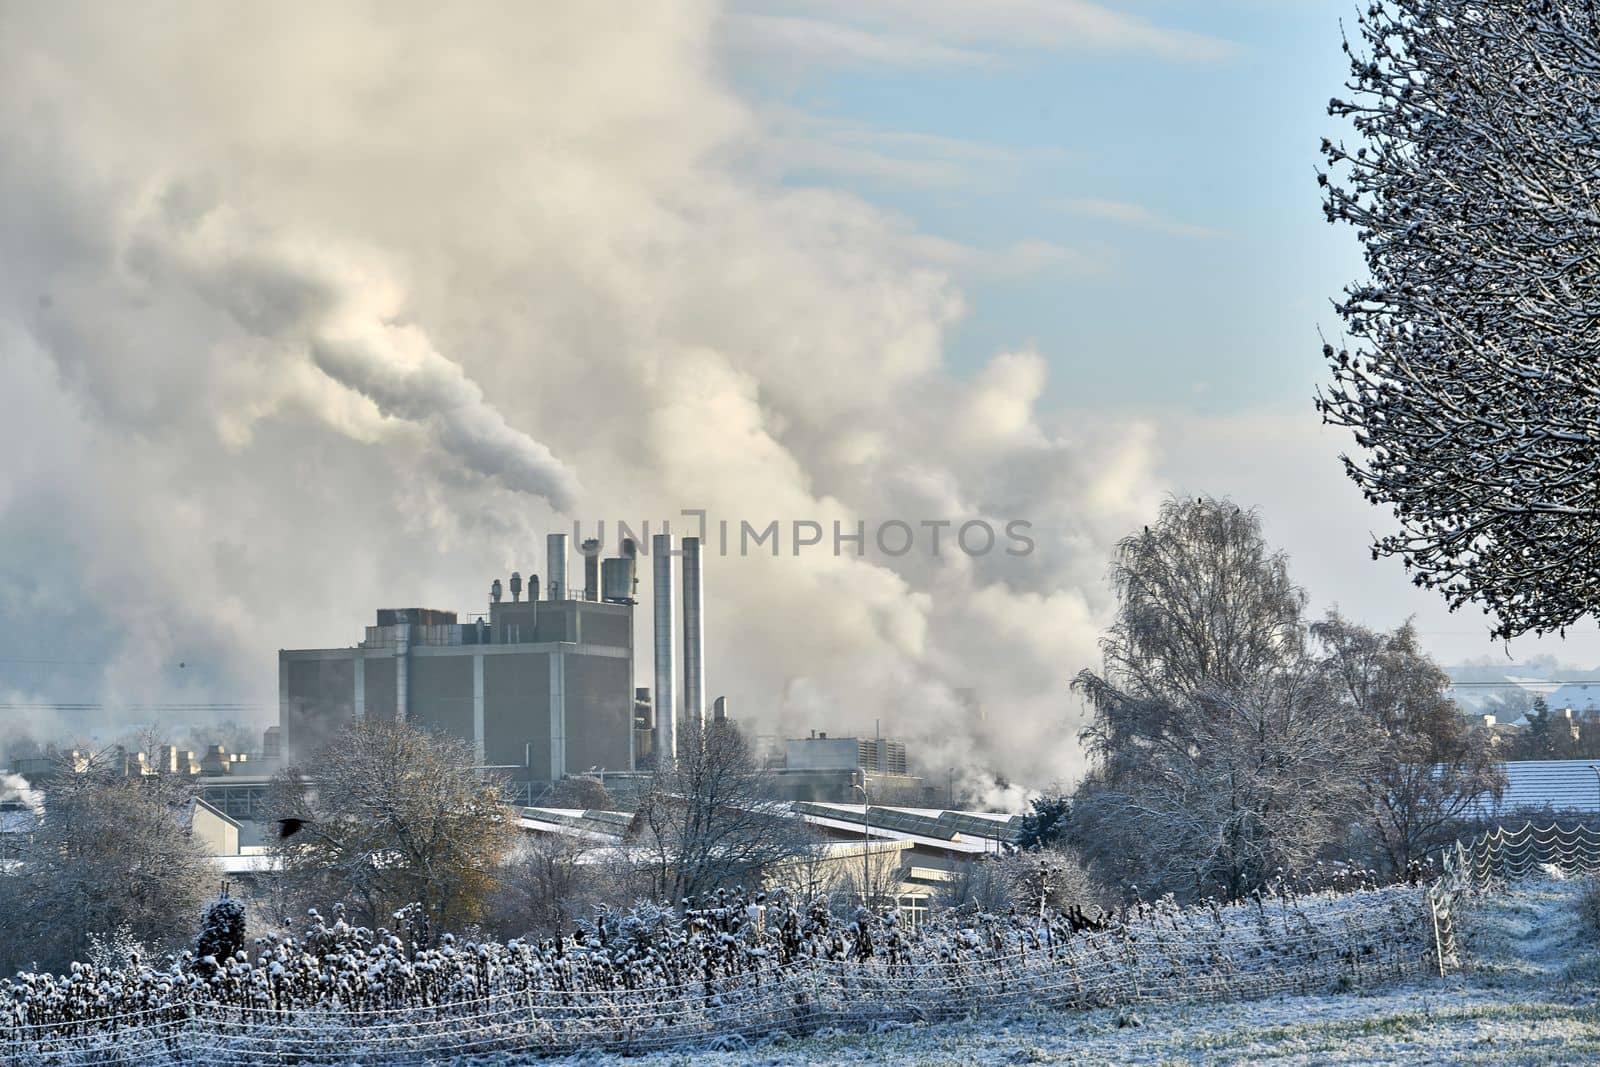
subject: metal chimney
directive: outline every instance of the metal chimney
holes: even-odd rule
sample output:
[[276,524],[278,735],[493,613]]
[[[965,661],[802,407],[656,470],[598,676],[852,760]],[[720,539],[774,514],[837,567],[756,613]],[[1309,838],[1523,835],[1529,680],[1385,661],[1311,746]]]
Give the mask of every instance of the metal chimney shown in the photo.
[[583,541],[580,550],[584,558],[584,568],[585,582],[583,600],[594,601],[600,598],[598,591],[600,587],[600,562],[601,542],[595,538],[590,538]]
[[656,737],[655,749],[658,767],[670,766],[676,759],[676,722],[673,679],[674,639],[672,553],[673,537],[668,533],[652,535],[651,548],[654,592],[653,601],[653,624],[655,677],[654,698]]
[[706,716],[703,663],[704,651],[704,635],[702,613],[703,588],[700,538],[687,536],[683,541],[683,619],[684,637],[683,670],[684,716],[687,723],[700,730],[704,729]]
[[566,534],[547,534],[547,563],[546,580],[547,596],[550,601],[559,600],[567,597],[566,568],[568,552],[568,540]]
[[502,597],[502,582],[497,578],[492,581],[490,589],[490,594],[492,602],[499,603]]
[[600,581],[601,593],[600,599],[608,603],[628,604],[633,602],[630,578],[631,561],[623,556],[602,560]]
[[638,588],[637,568],[638,546],[632,537],[622,539],[621,546],[622,558],[627,561],[627,574],[629,585],[629,598],[636,603],[637,586]]
[[513,571],[510,577],[509,584],[509,589],[511,594],[512,602],[515,603],[519,601],[523,586],[522,578],[519,572]]

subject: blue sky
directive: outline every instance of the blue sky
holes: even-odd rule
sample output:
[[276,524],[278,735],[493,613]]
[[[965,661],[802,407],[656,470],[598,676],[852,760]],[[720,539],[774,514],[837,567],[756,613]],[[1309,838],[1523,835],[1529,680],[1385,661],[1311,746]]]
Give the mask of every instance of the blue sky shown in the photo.
[[[752,48],[747,31],[731,36],[729,74],[747,98],[823,143],[786,161],[785,180],[843,188],[909,219],[918,229],[1001,257],[1015,245],[1032,246],[1036,267],[979,266],[962,279],[968,312],[951,336],[949,358],[956,369],[975,368],[997,350],[1033,345],[1050,361],[1052,401],[1115,410],[1221,413],[1241,410],[1308,411],[1318,367],[1316,325],[1334,326],[1327,299],[1361,267],[1353,239],[1322,222],[1314,176],[1318,139],[1335,128],[1323,109],[1342,77],[1338,19],[1351,10],[1343,3],[1167,3],[1126,5],[1115,12],[1161,32],[1192,33],[1197,47],[1177,54],[1149,47],[1064,39],[1029,48],[1026,28],[986,33],[967,22],[909,38],[971,51],[957,56],[912,50],[898,62],[794,44],[807,24],[856,27],[840,9],[763,7],[746,18],[770,22],[790,33],[790,50],[767,38]],[[865,22],[883,40],[904,39],[916,20],[893,24]],[[852,155],[825,150],[842,143]]]
[[1287,550],[1316,610],[1335,605],[1370,624],[1390,628],[1412,617],[1441,661],[1550,655],[1589,666],[1600,661],[1600,633],[1587,621],[1566,639],[1526,637],[1508,645],[1490,642],[1478,612],[1450,615],[1438,598],[1411,588],[1397,560],[1371,562],[1367,546],[1391,517],[1366,505],[1338,467],[1348,434],[1320,428],[1311,400],[1323,376],[1318,330],[1339,331],[1329,300],[1364,269],[1355,236],[1324,222],[1315,177],[1319,140],[1343,131],[1325,110],[1346,76],[1341,23],[1354,27],[1356,7],[1332,0],[989,0],[885,0],[853,6],[836,0],[745,1],[724,18],[722,68],[781,146],[756,162],[787,183],[844,190],[904,219],[960,284],[966,311],[947,336],[946,358],[956,375],[974,373],[997,352],[1033,348],[1051,369],[1043,404],[1072,421],[1088,413],[1140,419],[1161,427],[1164,474],[1176,494],[1215,493],[1261,509],[1268,538]]

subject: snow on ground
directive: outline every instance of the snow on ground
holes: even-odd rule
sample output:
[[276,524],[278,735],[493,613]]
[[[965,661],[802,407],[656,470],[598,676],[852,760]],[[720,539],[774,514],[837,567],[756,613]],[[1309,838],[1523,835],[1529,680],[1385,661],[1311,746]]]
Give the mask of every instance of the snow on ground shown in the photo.
[[[1582,881],[1546,880],[1519,883],[1514,891],[1488,896],[1457,918],[1467,949],[1461,966],[1449,978],[1420,979],[1376,989],[1215,1005],[1180,1005],[1140,1008],[1133,1013],[1110,1009],[1072,1013],[1027,1013],[931,1026],[897,1024],[869,1034],[820,1033],[800,1040],[781,1036],[735,1049],[666,1052],[615,1060],[633,1067],[720,1067],[830,1063],[910,1065],[1111,1064],[1575,1064],[1600,1062],[1600,940],[1580,919],[1576,904]],[[613,1062],[611,1057],[591,1056],[558,1061],[591,1065]]]

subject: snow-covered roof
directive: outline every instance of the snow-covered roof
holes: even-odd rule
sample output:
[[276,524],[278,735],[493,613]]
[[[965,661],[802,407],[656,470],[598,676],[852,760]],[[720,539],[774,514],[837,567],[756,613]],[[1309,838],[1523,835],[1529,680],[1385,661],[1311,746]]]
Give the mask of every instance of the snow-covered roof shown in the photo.
[[239,874],[256,873],[274,869],[277,864],[277,858],[268,854],[255,853],[253,854],[220,856],[212,858],[212,862],[227,874]]
[[1557,710],[1570,708],[1574,713],[1593,712],[1600,712],[1600,681],[1567,683],[1548,695],[1546,701],[1549,708]]
[[24,834],[29,833],[36,829],[40,822],[40,815],[31,808],[20,806],[0,808],[0,834],[20,833]]
[[557,834],[598,843],[614,843],[624,837],[633,817],[629,813],[600,810],[568,809],[526,807],[521,809],[518,822],[522,829],[535,832]]
[[1502,764],[1509,784],[1497,806],[1489,796],[1482,797],[1474,813],[1487,818],[1520,810],[1544,809],[1600,812],[1600,760],[1547,760],[1542,761],[1512,761]]

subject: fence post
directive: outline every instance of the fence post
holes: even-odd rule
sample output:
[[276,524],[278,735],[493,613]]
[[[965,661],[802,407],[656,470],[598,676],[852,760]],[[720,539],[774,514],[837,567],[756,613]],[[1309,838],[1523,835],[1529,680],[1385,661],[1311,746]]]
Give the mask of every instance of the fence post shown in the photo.
[[1438,931],[1438,897],[1434,897],[1434,892],[1431,888],[1427,893],[1427,909],[1434,919],[1434,959],[1438,964],[1438,976],[1445,977],[1445,941]]

